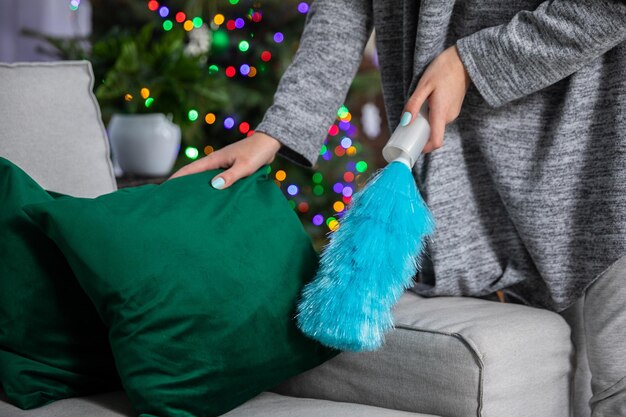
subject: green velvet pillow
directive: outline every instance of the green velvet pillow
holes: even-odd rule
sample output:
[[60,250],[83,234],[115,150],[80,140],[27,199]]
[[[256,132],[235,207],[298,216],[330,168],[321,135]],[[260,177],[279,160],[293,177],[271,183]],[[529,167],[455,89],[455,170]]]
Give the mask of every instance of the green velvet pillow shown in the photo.
[[313,277],[317,269],[318,257],[296,215],[264,167],[226,190],[215,190],[209,182],[219,171],[211,171],[169,180],[160,185],[147,185],[121,190],[93,199],[64,198],[53,202],[29,206],[24,209],[61,248],[80,282],[110,330],[109,336],[117,366],[125,389],[136,411],[143,416],[216,416],[226,412],[289,377],[316,366],[337,353],[322,347],[299,332],[293,319],[296,301],[302,286]]
[[31,203],[53,201],[53,197],[39,186],[24,172],[6,159],[0,158],[0,383],[10,402],[23,409],[31,409],[59,399],[118,389],[120,385],[107,338],[107,331],[92,304],[76,280],[63,255],[56,246],[22,211],[22,206]]

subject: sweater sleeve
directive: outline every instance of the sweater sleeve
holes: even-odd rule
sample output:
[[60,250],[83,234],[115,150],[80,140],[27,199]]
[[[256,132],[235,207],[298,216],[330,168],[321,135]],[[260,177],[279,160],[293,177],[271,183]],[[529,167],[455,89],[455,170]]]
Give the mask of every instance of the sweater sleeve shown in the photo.
[[315,0],[309,10],[298,49],[293,60],[281,78],[272,103],[255,131],[262,132],[278,140],[282,145],[279,154],[303,166],[310,167],[315,164],[328,129],[334,120],[338,109],[345,99],[347,92],[359,66],[365,46],[372,30],[372,13],[371,0]]
[[575,72],[617,45],[626,40],[626,2],[622,0],[552,0],[541,3],[535,11],[520,11],[506,24],[487,28],[460,39],[456,43],[459,54],[475,86],[490,106],[497,107],[551,85]]

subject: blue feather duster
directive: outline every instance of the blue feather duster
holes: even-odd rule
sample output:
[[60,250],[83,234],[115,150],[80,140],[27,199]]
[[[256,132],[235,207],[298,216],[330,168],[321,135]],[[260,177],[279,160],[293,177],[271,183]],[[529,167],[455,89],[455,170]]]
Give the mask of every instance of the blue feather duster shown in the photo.
[[365,188],[354,195],[349,209],[341,220],[339,229],[332,234],[321,258],[320,268],[314,280],[304,287],[296,316],[298,327],[308,336],[336,349],[353,351],[374,350],[380,347],[384,341],[384,333],[393,327],[392,309],[404,291],[411,286],[413,278],[417,272],[425,238],[434,232],[434,221],[415,184],[411,171],[405,163],[394,161],[378,172]]

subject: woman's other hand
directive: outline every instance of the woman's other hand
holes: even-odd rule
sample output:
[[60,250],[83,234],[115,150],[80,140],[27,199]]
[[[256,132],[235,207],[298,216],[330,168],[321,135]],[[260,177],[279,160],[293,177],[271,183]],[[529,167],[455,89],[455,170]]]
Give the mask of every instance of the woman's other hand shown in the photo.
[[405,106],[400,125],[407,126],[418,113],[424,101],[428,99],[429,111],[429,121],[431,128],[431,135],[423,150],[423,154],[439,148],[443,145],[445,125],[456,119],[459,115],[464,98],[471,81],[469,76],[459,56],[456,46],[451,46],[445,50],[430,63],[418,83],[415,90]]
[[222,168],[227,169],[212,179],[211,184],[215,189],[224,189],[230,186],[238,180],[255,172],[262,166],[272,162],[281,146],[279,141],[261,132],[256,132],[250,136],[233,143],[179,169],[169,179],[213,169]]

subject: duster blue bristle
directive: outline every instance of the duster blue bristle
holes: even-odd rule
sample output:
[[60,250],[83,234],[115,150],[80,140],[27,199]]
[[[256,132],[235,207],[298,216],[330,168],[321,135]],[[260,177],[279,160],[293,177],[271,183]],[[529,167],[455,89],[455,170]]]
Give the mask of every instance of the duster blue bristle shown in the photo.
[[327,346],[342,350],[358,351],[378,349],[384,341],[384,333],[393,327],[392,309],[404,291],[410,286],[417,271],[425,237],[434,233],[435,223],[416,186],[410,169],[401,162],[393,162],[377,173],[364,189],[354,195],[351,206],[342,219],[339,229],[332,234],[321,258],[320,268],[314,280],[304,287],[297,313],[297,324],[305,334]]

